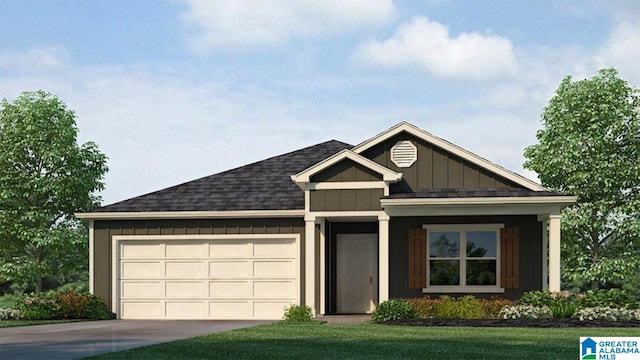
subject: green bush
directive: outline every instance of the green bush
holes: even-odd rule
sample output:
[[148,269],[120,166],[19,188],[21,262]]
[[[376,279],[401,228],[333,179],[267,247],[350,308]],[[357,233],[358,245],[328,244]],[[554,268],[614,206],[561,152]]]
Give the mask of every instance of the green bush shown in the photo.
[[550,306],[554,303],[554,299],[552,296],[553,293],[549,291],[531,291],[523,294],[521,298],[517,302],[518,305],[530,305],[536,307]]
[[589,290],[580,296],[579,303],[581,308],[609,307],[613,308],[638,309],[638,303],[634,297],[625,290],[617,289],[610,289],[608,290],[600,289]]
[[460,319],[479,319],[484,317],[484,309],[481,301],[473,296],[469,295],[456,299],[450,296],[443,295],[440,298],[435,311],[435,317],[439,318]]
[[414,309],[410,303],[405,300],[396,300],[392,299],[383,302],[378,305],[372,315],[372,320],[375,322],[383,322],[387,321],[398,320],[411,319],[416,317]]
[[74,319],[80,319],[99,320],[108,319],[110,314],[106,305],[100,298],[92,294],[86,293],[79,294],[71,290],[60,293],[41,293],[24,296],[17,301],[15,308],[20,311],[21,316],[26,320]]
[[305,305],[299,305],[293,304],[286,308],[285,307],[284,316],[284,320],[287,322],[308,322],[312,321],[312,310],[309,306]]
[[553,318],[571,318],[576,312],[579,308],[577,303],[573,301],[556,301],[549,306],[550,311]]

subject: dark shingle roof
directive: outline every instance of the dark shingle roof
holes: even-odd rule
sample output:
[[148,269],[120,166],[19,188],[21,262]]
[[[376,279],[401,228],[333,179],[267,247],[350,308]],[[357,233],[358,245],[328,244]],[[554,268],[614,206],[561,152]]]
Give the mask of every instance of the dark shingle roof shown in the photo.
[[151,193],[99,208],[94,212],[144,212],[167,211],[223,211],[246,210],[287,210],[304,209],[304,193],[289,177],[342,150],[353,146],[336,140],[332,140],[234,169],[205,177]]
[[548,191],[536,191],[525,189],[504,188],[498,189],[492,189],[489,188],[485,189],[444,189],[422,190],[417,192],[407,193],[400,193],[392,194],[386,198],[396,199],[409,198],[460,198],[483,197],[529,197],[552,196],[564,196],[564,194]]

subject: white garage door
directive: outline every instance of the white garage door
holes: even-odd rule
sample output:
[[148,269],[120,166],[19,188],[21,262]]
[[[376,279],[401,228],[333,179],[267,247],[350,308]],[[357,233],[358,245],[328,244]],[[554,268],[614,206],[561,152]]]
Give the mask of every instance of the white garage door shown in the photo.
[[298,236],[269,235],[221,236],[204,238],[196,235],[177,238],[148,237],[144,236],[116,239],[114,246],[117,251],[117,285],[116,294],[118,307],[117,312],[121,319],[281,319],[286,306],[299,302],[299,263],[297,259],[299,252]]

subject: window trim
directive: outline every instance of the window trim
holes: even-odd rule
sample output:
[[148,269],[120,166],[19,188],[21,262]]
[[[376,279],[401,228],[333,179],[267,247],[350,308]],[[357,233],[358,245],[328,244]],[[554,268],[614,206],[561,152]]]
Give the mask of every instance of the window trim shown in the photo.
[[[423,224],[422,228],[426,229],[427,235],[426,241],[427,245],[426,273],[427,287],[422,289],[422,293],[504,293],[505,289],[501,287],[500,280],[500,242],[500,230],[505,227],[502,223],[492,223],[490,224]],[[496,231],[496,285],[429,285],[429,272],[430,268],[429,247],[429,237],[431,232],[446,232],[444,231],[456,232],[485,231]],[[466,279],[466,252],[463,254],[462,248],[466,248],[466,237],[461,234],[460,255],[460,280]]]

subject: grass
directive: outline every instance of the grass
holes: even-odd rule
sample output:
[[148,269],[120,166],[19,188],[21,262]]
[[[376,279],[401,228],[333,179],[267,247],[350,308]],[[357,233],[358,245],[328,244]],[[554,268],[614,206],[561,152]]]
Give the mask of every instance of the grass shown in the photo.
[[391,358],[414,359],[440,358],[447,359],[509,359],[520,358],[571,359],[579,357],[579,336],[640,336],[640,329],[636,328],[487,328],[455,327],[410,327],[377,325],[373,324],[351,325],[286,324],[277,323],[194,338],[102,355],[94,359],[289,359],[387,359]]
[[0,322],[0,328],[15,327],[25,326],[38,325],[52,324],[72,322],[81,321],[86,321],[84,320],[4,320]]

